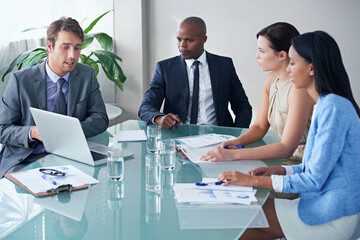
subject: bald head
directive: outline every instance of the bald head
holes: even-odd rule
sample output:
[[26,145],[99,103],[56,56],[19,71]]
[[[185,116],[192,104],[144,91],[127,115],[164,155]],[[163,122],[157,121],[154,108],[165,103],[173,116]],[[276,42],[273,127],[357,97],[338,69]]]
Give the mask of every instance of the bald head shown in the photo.
[[182,21],[178,29],[177,37],[178,43],[178,48],[180,52],[183,59],[197,59],[203,54],[204,50],[204,44],[207,40],[206,31],[206,26],[204,22],[201,18],[195,17],[189,17]]
[[206,25],[204,21],[201,18],[197,17],[188,17],[181,22],[180,26],[184,24],[188,24],[193,26],[193,28],[201,37],[206,36]]

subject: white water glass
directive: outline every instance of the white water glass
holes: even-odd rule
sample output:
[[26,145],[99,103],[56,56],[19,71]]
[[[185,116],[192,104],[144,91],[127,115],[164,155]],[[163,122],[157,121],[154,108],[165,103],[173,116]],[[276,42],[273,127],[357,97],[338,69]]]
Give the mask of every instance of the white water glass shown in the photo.
[[161,127],[157,125],[150,125],[148,126],[147,127],[147,151],[151,153],[156,153],[160,152],[161,136]]
[[161,169],[165,171],[170,171],[174,170],[175,166],[176,157],[175,142],[174,140],[163,140],[161,143]]

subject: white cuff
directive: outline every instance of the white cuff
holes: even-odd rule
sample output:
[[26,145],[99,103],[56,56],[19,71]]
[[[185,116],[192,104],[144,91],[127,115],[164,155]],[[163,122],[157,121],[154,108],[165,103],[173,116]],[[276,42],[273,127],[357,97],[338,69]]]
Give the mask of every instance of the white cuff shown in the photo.
[[283,176],[281,175],[271,175],[272,183],[273,188],[275,192],[282,192],[283,190]]
[[28,134],[28,138],[30,142],[34,142],[37,140],[32,138],[31,137],[31,131],[32,127],[31,127]]
[[293,170],[292,166],[283,166],[285,165],[281,166],[284,167],[286,172],[285,176],[286,175],[293,175]]
[[156,125],[155,121],[154,121],[157,116],[163,116],[165,115],[161,115],[159,114],[160,115],[156,115],[151,119],[151,123]]

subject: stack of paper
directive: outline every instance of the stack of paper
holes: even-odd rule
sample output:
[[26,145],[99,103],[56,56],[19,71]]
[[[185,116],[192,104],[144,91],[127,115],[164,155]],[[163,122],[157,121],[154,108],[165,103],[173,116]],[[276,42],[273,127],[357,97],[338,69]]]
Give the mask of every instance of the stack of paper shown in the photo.
[[193,148],[199,148],[216,144],[218,144],[224,141],[235,139],[235,137],[230,135],[218,134],[204,134],[202,135],[192,136],[190,137],[178,138],[177,141],[182,142],[182,143],[192,147]]
[[216,146],[216,145],[221,143],[224,141],[235,139],[235,137],[230,135],[216,134],[202,134],[204,135],[200,135],[182,138],[178,138],[177,141],[181,143],[181,144],[177,146],[192,162],[197,163],[201,163],[200,157]]
[[255,196],[256,190],[251,187],[238,186],[234,185],[226,186],[219,185],[215,185],[217,178],[204,178],[202,182],[205,186],[199,186],[194,183],[176,183],[173,187],[175,193],[175,197],[178,203],[206,204],[223,203],[251,204],[251,202],[256,202],[257,200]]

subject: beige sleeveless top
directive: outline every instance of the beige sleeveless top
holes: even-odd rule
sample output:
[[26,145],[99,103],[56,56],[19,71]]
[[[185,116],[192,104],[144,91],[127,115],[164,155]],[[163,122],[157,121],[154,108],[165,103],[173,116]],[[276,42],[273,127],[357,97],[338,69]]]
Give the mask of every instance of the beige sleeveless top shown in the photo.
[[[288,95],[293,84],[291,81],[290,81],[285,84],[278,90],[276,87],[276,83],[280,77],[275,76],[270,86],[269,100],[268,119],[269,123],[279,138],[281,139],[283,134],[284,129],[288,113],[288,107],[289,109],[288,100]],[[304,153],[305,145],[311,121],[311,116],[310,114],[305,131],[302,137],[298,147],[293,154],[289,159],[284,159],[283,162],[284,165],[288,165],[297,164],[301,162],[303,153]]]

